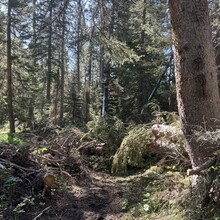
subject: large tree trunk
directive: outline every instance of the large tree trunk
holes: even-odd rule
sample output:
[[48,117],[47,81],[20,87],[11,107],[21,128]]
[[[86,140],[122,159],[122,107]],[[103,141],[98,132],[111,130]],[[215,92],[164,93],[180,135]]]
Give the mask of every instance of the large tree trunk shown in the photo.
[[213,119],[220,119],[220,106],[214,52],[212,44],[211,30],[207,0],[170,0],[169,3],[172,27],[173,31],[172,36],[174,47],[175,73],[178,104],[178,107],[183,129],[183,131],[187,141],[187,148],[193,167],[201,165],[213,151],[206,146],[198,146],[198,144],[193,136],[193,131],[202,129],[207,130],[216,129],[216,124]]
[[12,4],[10,0],[8,0],[8,9],[7,13],[8,17],[7,30],[7,88],[8,114],[9,119],[10,133],[14,133],[15,131],[14,117],[13,106],[13,99],[12,80],[12,66],[11,47],[11,10]]
[[[205,132],[215,130],[220,121],[220,113],[219,115],[220,108],[219,95],[217,81],[217,75],[214,52],[212,44],[211,29],[207,0],[169,0],[171,23],[173,31],[172,36],[174,47],[175,75],[176,79],[176,84],[178,107],[184,135],[186,139],[186,143],[187,151],[191,160],[193,170],[197,170],[198,167],[202,167],[207,159],[219,146],[214,146],[205,139],[201,145],[196,139],[195,131]],[[201,213],[200,206],[209,193],[208,180],[203,175],[191,175],[191,201],[189,209],[189,219],[198,219],[198,214]]]

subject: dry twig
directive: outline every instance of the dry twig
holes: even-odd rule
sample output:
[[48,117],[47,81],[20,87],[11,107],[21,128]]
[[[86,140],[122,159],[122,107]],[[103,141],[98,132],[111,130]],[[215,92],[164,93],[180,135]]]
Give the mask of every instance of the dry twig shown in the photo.
[[60,148],[62,148],[64,146],[71,136],[73,136],[73,133],[71,133],[65,140],[62,144]]
[[40,218],[45,212],[51,208],[50,206],[46,208],[39,214],[34,218],[31,220],[36,220]]

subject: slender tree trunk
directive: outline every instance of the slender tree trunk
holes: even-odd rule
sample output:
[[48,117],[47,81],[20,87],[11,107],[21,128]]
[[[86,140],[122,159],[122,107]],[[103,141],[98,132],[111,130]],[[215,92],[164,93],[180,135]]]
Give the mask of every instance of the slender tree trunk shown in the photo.
[[[146,100],[145,96],[146,92],[146,86],[145,81],[143,77],[144,77],[144,73],[142,69],[140,69],[138,73],[138,89],[137,106],[137,110],[139,115],[141,114],[144,104],[146,104]],[[141,48],[142,46],[141,53],[145,54],[145,33],[144,26],[146,23],[146,14],[147,2],[148,1],[144,0],[144,7],[142,13],[142,23],[141,40],[140,38],[141,44]],[[143,59],[145,59],[144,57]]]
[[[100,113],[101,117],[104,117],[105,115],[105,99],[106,97],[104,87],[104,79],[105,81],[104,74],[104,45],[100,44],[99,64],[99,78],[101,94],[101,109]],[[104,20],[104,11],[103,6],[104,8],[104,4],[103,0],[98,0],[98,4],[100,17],[100,30],[99,34],[100,40],[101,40],[104,30],[105,23]]]
[[220,105],[217,81],[216,66],[215,61],[214,50],[212,45],[211,28],[207,0],[170,0],[169,2],[171,21],[173,32],[172,36],[174,45],[175,75],[176,79],[176,86],[179,112],[182,123],[183,131],[186,137],[188,149],[187,148],[193,167],[201,165],[213,151],[206,146],[207,145],[200,146],[193,137],[193,130],[197,130],[202,128],[206,130],[216,129],[215,119],[220,120]]
[[92,50],[93,46],[91,40],[90,42],[90,47],[89,56],[88,71],[87,78],[89,78],[85,80],[85,123],[87,123],[90,119],[90,110],[89,112],[90,104],[91,100],[90,99],[91,80],[92,72]]
[[92,23],[91,27],[90,38],[89,55],[88,67],[88,71],[87,76],[85,80],[85,123],[87,123],[90,119],[90,113],[89,109],[90,105],[90,90],[91,86],[92,72],[92,63],[93,47],[93,39],[94,27],[94,23]]
[[104,117],[106,112],[105,111],[106,107],[105,106],[105,101],[106,97],[104,83],[105,85],[104,70],[104,48],[102,45],[100,48],[100,54],[99,67],[100,81],[101,97],[101,117]]
[[80,70],[81,50],[81,27],[82,11],[81,0],[78,0],[78,15],[77,32],[77,55],[76,53],[77,57],[77,90],[79,94],[81,90],[81,76],[80,71],[82,70]]
[[7,13],[8,17],[7,30],[7,90],[8,108],[8,114],[10,130],[10,133],[14,133],[15,131],[14,115],[13,108],[13,100],[12,77],[12,65],[11,46],[11,0],[8,0],[8,9]]
[[[100,50],[100,83],[102,92],[101,103],[101,117],[103,117],[108,113],[109,97],[109,90],[110,72],[110,64],[111,58],[108,59],[110,60],[105,60],[104,57],[105,50],[104,45],[101,45]],[[106,24],[107,23],[105,17],[106,17],[104,9],[104,2],[103,0],[99,0],[100,20],[100,28],[101,38],[107,24],[108,26],[108,30],[107,28],[109,40],[113,35],[114,30],[115,14],[115,1],[113,0],[112,1],[111,18],[110,23]]]
[[90,105],[90,89],[88,85],[86,85],[85,92],[85,123],[87,123],[90,119],[90,113],[89,109]]
[[88,82],[89,88],[91,86],[92,72],[92,62],[93,48],[93,44],[91,39],[90,42],[89,55],[88,70]]
[[64,108],[64,86],[65,70],[65,47],[64,49],[65,45],[65,9],[63,13],[62,26],[62,32],[61,36],[62,34],[61,45],[61,77],[60,94],[60,116],[59,120],[61,121],[63,120]]
[[[33,35],[32,40],[33,48],[32,52],[33,60],[33,69],[35,69],[37,64],[36,59],[36,0],[33,0],[32,2],[33,6],[32,19],[33,19],[32,26],[32,33]],[[30,97],[30,101],[28,109],[28,118],[27,127],[31,127],[33,125],[34,117],[34,111],[35,97]],[[32,83],[34,84],[38,83],[36,81],[36,75],[32,76]]]
[[51,100],[51,87],[52,71],[52,61],[51,63],[52,57],[52,19],[53,9],[52,2],[54,1],[52,1],[48,4],[50,4],[49,9],[49,28],[48,33],[49,31],[48,35],[49,33],[48,40],[48,53],[47,70],[47,92],[46,97],[48,102],[52,101]]
[[144,44],[145,40],[145,32],[144,28],[143,28],[146,23],[146,14],[147,0],[144,0],[144,5],[142,17],[142,27],[143,25],[142,29],[143,27],[141,34],[141,43]]
[[59,84],[60,80],[60,77],[59,68],[57,69],[56,80],[56,89],[55,93],[54,106],[54,119],[55,117],[54,124],[58,123],[57,122],[58,116],[58,104],[59,94],[60,82]]

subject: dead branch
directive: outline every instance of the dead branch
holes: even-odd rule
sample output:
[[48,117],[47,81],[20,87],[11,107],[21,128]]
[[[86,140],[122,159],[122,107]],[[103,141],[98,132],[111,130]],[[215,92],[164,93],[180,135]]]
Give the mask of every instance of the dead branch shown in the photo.
[[202,164],[201,166],[193,168],[194,169],[189,169],[187,170],[187,174],[188,176],[192,175],[196,175],[201,174],[201,171],[208,168],[214,164],[216,160],[216,157],[215,157],[211,159]]
[[60,170],[61,175],[65,174],[67,176],[71,178],[72,178],[72,175],[68,173],[68,172],[61,169]]
[[0,170],[6,169],[5,168],[5,166],[0,163]]
[[56,150],[50,148],[49,150],[48,148],[48,152],[54,154],[56,154],[60,156],[64,156],[62,155],[64,154]]
[[45,212],[51,208],[51,206],[48,207],[43,210],[41,210],[43,211],[34,218],[31,220],[36,220],[40,218]]
[[27,172],[34,172],[35,173],[43,171],[41,170],[43,169],[34,170],[36,169],[26,168],[25,168],[14,163],[4,159],[0,159],[0,163],[5,165],[9,165],[18,169],[22,172],[24,173]]
[[46,160],[50,162],[57,163],[65,161],[65,158],[61,159],[52,159],[47,157],[41,156],[36,155],[36,157],[40,157],[38,158]]
[[71,133],[65,140],[60,147],[61,148],[64,146],[71,136],[73,136],[73,133]]

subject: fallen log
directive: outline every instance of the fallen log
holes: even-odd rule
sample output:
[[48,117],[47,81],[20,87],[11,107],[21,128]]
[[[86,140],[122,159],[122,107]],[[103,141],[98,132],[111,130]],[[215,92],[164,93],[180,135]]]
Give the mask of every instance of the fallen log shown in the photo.
[[95,141],[88,141],[90,142],[85,142],[81,144],[81,145],[78,149],[79,152],[88,156],[94,155],[98,156],[102,156],[104,154],[105,148],[105,143],[98,143]]
[[147,151],[155,153],[162,153],[171,154],[184,155],[186,154],[185,147],[185,143],[184,136],[181,130],[177,127],[170,125],[160,124],[156,124],[151,127],[152,137],[151,141],[149,144],[148,148],[146,148]]
[[151,128],[152,133],[156,139],[164,137],[183,137],[183,133],[182,133],[181,129],[180,129],[176,127],[171,125],[161,124],[154,124]]
[[151,127],[146,125],[132,129],[129,133],[123,140],[119,148],[113,158],[112,173],[117,174],[119,173],[124,174],[127,172],[127,166],[139,167],[143,167],[143,161],[144,155],[151,153],[159,154],[163,156],[170,156],[173,158],[181,158],[184,160],[188,159],[188,157],[185,148],[185,142],[183,134],[181,130],[177,127],[170,125],[160,124],[156,124]]

